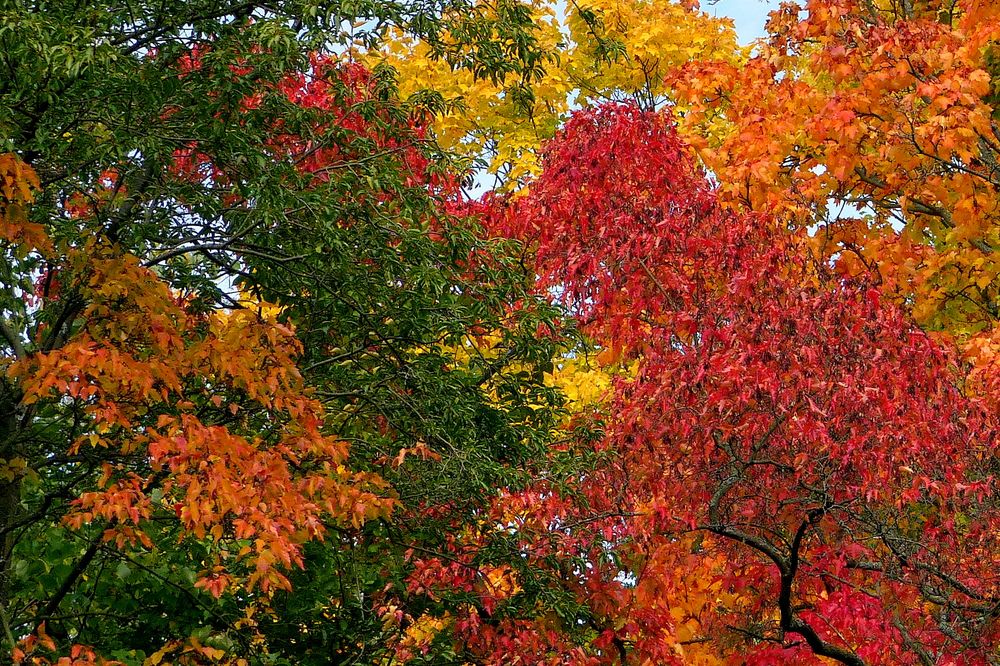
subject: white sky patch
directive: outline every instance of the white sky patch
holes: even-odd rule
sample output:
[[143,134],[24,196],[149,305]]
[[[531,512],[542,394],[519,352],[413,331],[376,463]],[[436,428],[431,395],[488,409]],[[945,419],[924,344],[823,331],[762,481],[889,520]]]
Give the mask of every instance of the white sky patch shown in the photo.
[[779,2],[775,0],[718,0],[714,2],[710,0],[702,0],[702,10],[711,15],[719,17],[729,17],[734,19],[735,25],[739,40],[743,44],[748,44],[764,36],[764,27],[769,12],[778,9]]

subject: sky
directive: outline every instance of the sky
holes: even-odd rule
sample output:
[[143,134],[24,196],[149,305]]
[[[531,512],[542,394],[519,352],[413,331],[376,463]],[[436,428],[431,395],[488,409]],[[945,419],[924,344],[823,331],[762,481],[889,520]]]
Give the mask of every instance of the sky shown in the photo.
[[701,5],[703,11],[716,16],[728,16],[734,19],[740,42],[746,44],[763,35],[763,30],[768,12],[776,9],[779,3],[777,0],[719,0],[713,3],[709,0],[702,0]]

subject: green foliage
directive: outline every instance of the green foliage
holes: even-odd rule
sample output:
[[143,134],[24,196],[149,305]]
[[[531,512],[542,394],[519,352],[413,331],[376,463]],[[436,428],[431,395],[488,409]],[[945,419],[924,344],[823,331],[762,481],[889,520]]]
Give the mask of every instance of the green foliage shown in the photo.
[[[5,240],[0,248],[0,313],[12,336],[0,338],[0,367],[58,350],[86,326],[87,293],[68,264],[93,243],[139,259],[193,312],[216,312],[276,303],[275,319],[294,328],[303,350],[296,360],[309,392],[326,406],[325,432],[351,444],[350,468],[380,475],[401,507],[388,522],[375,519],[358,528],[330,523],[325,541],[306,546],[306,568],[292,576],[293,594],[210,594],[194,585],[214,563],[220,544],[183,535],[161,491],[152,489],[156,538],[150,547],[103,543],[100,524],[73,530],[62,522],[81,493],[101,488],[104,465],[156,478],[145,453],[71,446],[92,428],[86,399],[44,400],[26,409],[17,378],[0,377],[0,457],[24,467],[0,484],[0,531],[7,544],[0,556],[0,612],[11,639],[20,640],[44,624],[61,655],[73,644],[91,645],[104,657],[138,665],[177,641],[191,641],[255,663],[323,664],[352,658],[368,662],[385,631],[377,596],[390,583],[404,584],[408,547],[436,548],[445,524],[474,522],[500,489],[522,486],[543,465],[562,400],[543,380],[543,370],[566,342],[556,310],[529,294],[532,277],[509,242],[488,241],[445,184],[463,177],[456,164],[420,133],[420,119],[442,103],[439,97],[399,101],[391,68],[377,68],[362,88],[319,64],[321,59],[376,40],[391,26],[420,36],[455,66],[496,81],[513,72],[530,82],[541,63],[529,11],[509,1],[488,15],[458,3],[289,0],[265,3],[218,0],[78,3],[63,1],[0,3],[0,151],[14,152],[39,174],[42,185],[29,215],[53,241],[54,252],[27,251]],[[215,422],[276,443],[285,424],[249,407]],[[455,349],[472,349],[481,331],[501,331],[492,353],[457,362]],[[214,411],[208,381],[191,389],[194,412]],[[326,85],[314,101],[287,92],[293,80]],[[310,155],[325,155],[326,162],[305,168]],[[435,520],[418,512],[446,505]],[[427,456],[403,455],[424,445]]]

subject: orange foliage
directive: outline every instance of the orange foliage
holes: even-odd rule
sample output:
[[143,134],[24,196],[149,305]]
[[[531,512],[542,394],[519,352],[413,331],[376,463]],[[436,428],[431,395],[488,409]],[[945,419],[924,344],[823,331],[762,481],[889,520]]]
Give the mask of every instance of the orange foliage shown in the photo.
[[[82,304],[73,333],[59,346],[29,354],[8,365],[6,374],[20,386],[23,409],[44,409],[46,405],[75,405],[86,415],[68,455],[102,449],[103,473],[96,487],[77,496],[63,522],[75,530],[94,523],[103,527],[103,541],[124,548],[154,549],[164,533],[164,517],[180,527],[182,538],[209,541],[213,558],[195,585],[217,596],[237,588],[262,591],[291,587],[284,571],[303,564],[301,544],[322,537],[329,522],[356,527],[370,518],[387,515],[393,505],[378,478],[346,469],[347,443],[321,433],[324,410],[305,388],[294,360],[301,349],[291,329],[250,310],[200,312],[134,257],[97,238],[67,250],[57,278]],[[4,182],[4,199],[25,205],[37,180],[25,165],[6,159],[0,165],[21,180]],[[24,225],[19,235],[7,224],[4,237],[25,252],[51,246],[36,225]]]
[[882,0],[812,0],[802,5],[786,1],[770,17],[767,40],[760,43],[755,57],[743,65],[705,60],[691,62],[673,78],[680,98],[690,109],[682,122],[684,131],[718,178],[727,201],[761,211],[774,212],[798,226],[818,226],[813,250],[847,276],[874,270],[886,291],[911,306],[913,316],[925,327],[949,332],[968,347],[968,360],[979,364],[995,347],[1000,266],[994,259],[1000,243],[1000,180],[997,176],[1000,136],[995,110],[996,78],[995,52],[1000,33],[1000,6],[980,0],[893,2]]

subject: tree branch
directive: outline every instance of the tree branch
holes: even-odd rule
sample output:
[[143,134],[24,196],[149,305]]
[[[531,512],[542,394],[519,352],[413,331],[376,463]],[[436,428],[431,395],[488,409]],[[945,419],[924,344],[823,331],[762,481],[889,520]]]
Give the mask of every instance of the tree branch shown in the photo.
[[16,334],[9,326],[6,319],[0,317],[0,333],[14,353],[17,359],[22,359],[26,358],[27,354],[21,342],[18,338]]

